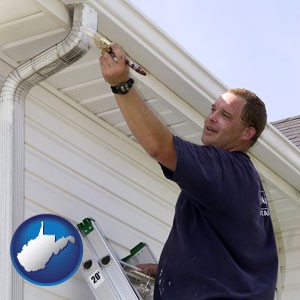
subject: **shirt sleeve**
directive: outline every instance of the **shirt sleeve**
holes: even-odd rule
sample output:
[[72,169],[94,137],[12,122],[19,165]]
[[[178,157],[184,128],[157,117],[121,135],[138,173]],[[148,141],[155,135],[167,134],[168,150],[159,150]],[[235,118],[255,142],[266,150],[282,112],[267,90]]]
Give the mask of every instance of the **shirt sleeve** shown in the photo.
[[219,152],[215,147],[197,145],[183,140],[180,138],[174,136],[174,144],[176,149],[177,159],[177,164],[174,172],[161,165],[164,174],[166,178],[171,180],[178,184],[183,193],[191,200],[208,207],[216,204],[222,193],[223,173],[223,163]]

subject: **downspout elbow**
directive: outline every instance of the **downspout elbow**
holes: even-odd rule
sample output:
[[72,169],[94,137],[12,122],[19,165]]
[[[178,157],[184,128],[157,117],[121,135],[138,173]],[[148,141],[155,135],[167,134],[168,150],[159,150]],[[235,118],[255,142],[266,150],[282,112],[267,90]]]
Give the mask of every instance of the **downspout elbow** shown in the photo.
[[66,38],[62,41],[25,62],[10,73],[4,84],[1,92],[0,101],[13,100],[24,100],[30,89],[35,85],[46,79],[53,74],[70,65],[86,54],[90,47],[89,39],[85,32],[84,28],[87,27],[94,31],[97,31],[97,15],[95,11],[85,4],[77,4],[74,5],[72,29]]

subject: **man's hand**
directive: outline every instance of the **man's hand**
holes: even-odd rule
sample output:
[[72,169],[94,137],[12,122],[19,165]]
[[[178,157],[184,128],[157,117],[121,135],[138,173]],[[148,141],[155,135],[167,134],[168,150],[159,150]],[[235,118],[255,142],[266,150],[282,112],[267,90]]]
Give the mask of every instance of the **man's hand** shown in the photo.
[[106,51],[102,51],[102,54],[99,60],[102,74],[106,82],[112,86],[118,85],[122,82],[126,82],[129,78],[129,68],[126,62],[125,54],[120,47],[116,43],[111,45],[112,52],[110,53]]
[[[177,160],[175,147],[173,143],[173,135],[168,129],[153,112],[143,100],[135,85],[134,84],[126,94],[115,94],[116,101],[124,117],[129,128],[139,143],[146,151],[150,156],[174,172],[176,166]],[[103,51],[100,60],[100,65],[102,72],[104,78],[109,85],[115,86],[123,82],[127,82],[129,78],[129,68],[127,64],[125,55],[121,48],[116,44],[111,44],[111,52]]]
[[137,267],[141,269],[144,273],[148,275],[153,276],[155,277],[157,272],[158,266],[157,264],[153,264],[149,263],[147,264],[140,264],[135,267]]

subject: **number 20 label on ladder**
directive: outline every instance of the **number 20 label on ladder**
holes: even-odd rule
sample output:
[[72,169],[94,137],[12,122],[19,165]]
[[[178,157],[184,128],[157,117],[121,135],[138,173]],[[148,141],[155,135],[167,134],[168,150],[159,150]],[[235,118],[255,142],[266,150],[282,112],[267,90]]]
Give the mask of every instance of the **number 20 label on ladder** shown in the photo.
[[100,271],[101,270],[96,270],[89,278],[89,279],[91,286],[93,286],[94,289],[98,288],[105,280],[105,279],[102,275]]

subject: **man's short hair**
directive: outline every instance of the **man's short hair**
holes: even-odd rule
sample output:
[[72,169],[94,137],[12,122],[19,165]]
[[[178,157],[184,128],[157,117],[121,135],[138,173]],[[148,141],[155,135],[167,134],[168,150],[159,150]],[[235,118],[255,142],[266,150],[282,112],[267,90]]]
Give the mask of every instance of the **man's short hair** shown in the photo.
[[267,114],[265,105],[263,101],[254,93],[246,89],[242,88],[234,88],[227,91],[237,96],[239,96],[246,100],[246,103],[241,114],[241,118],[245,124],[249,127],[254,127],[256,131],[255,135],[252,138],[250,142],[252,147],[256,142],[258,138],[259,138],[265,127],[267,122]]

